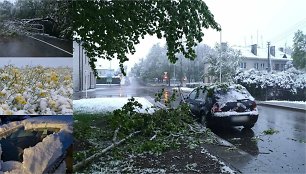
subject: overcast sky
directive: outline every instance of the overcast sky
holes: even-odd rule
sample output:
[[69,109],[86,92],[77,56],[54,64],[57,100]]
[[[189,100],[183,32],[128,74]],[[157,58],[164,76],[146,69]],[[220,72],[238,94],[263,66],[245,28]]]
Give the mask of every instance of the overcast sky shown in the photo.
[[[306,35],[306,14],[305,10],[306,4],[306,0],[233,0],[229,1],[225,0],[205,0],[206,3],[213,14],[214,14],[216,22],[220,24],[222,28],[222,41],[227,42],[231,45],[237,45],[244,46],[256,43],[260,46],[266,47],[268,41],[277,47],[292,46],[294,33],[299,29],[303,31]],[[157,43],[165,44],[165,41],[160,40],[155,37],[148,36],[136,46],[136,53],[130,57],[130,61],[128,62],[128,66],[133,66],[141,58],[146,56],[153,45]],[[220,33],[212,30],[204,30],[205,35],[203,39],[203,43],[213,46],[220,41]]]
[[1,57],[0,60],[0,68],[5,66],[11,64],[17,67],[23,67],[27,65],[32,66],[36,66],[40,65],[46,67],[68,67],[72,68],[73,65],[72,60],[73,60],[72,58],[62,57]]

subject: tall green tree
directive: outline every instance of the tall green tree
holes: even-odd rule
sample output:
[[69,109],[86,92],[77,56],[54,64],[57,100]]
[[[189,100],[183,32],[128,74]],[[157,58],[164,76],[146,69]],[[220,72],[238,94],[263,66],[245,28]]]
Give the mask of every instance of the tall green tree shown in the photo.
[[[95,65],[96,57],[102,58],[110,60],[116,58],[120,60],[120,66],[123,71],[123,63],[128,60],[126,53],[135,53],[135,49],[134,45],[139,43],[139,39],[147,35],[155,35],[159,38],[165,38],[167,46],[167,56],[170,62],[174,63],[178,60],[176,53],[182,52],[184,57],[190,59],[195,59],[195,53],[193,47],[197,45],[197,42],[201,42],[204,35],[203,28],[211,28],[220,30],[219,26],[204,1],[200,0],[149,0],[127,1],[117,1],[113,0],[105,1],[96,1],[88,0],[86,1],[73,1],[73,28],[76,35],[80,38],[88,56],[90,65],[95,72]],[[186,38],[186,42],[183,43],[182,38]]]
[[296,68],[301,69],[306,69],[306,34],[303,34],[303,32],[299,30],[295,33],[295,35],[293,39],[294,44],[293,45],[293,51],[292,56],[293,60],[293,64]]

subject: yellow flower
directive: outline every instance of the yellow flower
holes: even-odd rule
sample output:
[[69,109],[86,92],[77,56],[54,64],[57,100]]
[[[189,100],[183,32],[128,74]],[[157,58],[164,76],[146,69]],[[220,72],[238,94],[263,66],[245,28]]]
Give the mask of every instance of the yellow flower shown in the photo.
[[51,108],[55,108],[56,104],[57,103],[53,100],[49,100],[49,106],[50,104]]
[[19,104],[25,105],[27,103],[23,96],[19,95],[18,94],[15,98],[15,101]]
[[58,82],[59,78],[57,74],[55,72],[51,72],[51,81],[56,82]]
[[71,80],[71,76],[70,75],[66,75],[64,78],[65,81],[67,81]]
[[7,94],[5,92],[0,91],[0,97],[3,97]]
[[46,97],[46,92],[40,92],[39,96],[42,97]]

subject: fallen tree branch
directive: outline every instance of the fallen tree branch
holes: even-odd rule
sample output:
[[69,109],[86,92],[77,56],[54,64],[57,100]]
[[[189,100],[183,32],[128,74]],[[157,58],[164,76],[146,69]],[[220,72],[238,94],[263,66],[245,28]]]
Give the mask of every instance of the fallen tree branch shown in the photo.
[[120,129],[120,127],[119,127],[115,130],[114,135],[112,140],[114,144],[115,143],[117,139],[117,135]]
[[135,135],[140,133],[140,131],[135,131],[137,132],[134,132],[130,134],[126,137],[117,142],[112,143],[111,145],[103,149],[102,150],[102,151],[93,155],[78,163],[74,165],[73,166],[73,171],[76,171],[85,166],[92,161],[97,158],[101,156],[108,151],[113,148],[119,145]]

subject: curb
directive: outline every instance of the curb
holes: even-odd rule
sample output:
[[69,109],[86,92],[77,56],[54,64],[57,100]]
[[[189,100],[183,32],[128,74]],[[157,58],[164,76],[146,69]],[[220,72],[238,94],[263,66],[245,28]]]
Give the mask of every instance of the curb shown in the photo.
[[276,107],[280,108],[291,109],[289,110],[294,110],[302,112],[306,112],[306,109],[295,107],[290,106],[286,106],[275,104],[261,102],[257,102],[257,105],[268,106]]

